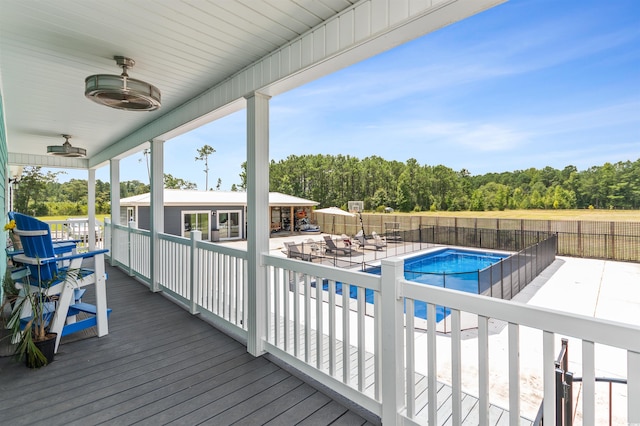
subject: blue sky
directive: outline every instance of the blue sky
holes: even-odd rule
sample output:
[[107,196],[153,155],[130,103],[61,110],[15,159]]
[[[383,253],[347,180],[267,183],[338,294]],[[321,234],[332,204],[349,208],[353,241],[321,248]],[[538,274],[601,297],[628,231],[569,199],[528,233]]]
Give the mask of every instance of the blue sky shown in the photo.
[[[422,165],[444,165],[455,170],[468,169],[473,175],[549,166],[560,169],[572,164],[581,171],[597,164],[640,159],[640,1],[512,0],[504,4],[311,83],[273,98],[270,104],[270,157],[276,161],[291,155],[318,154],[342,154],[363,158],[373,155],[401,162],[413,157]],[[240,165],[246,159],[244,110],[165,143],[165,172],[196,183],[201,190],[205,185],[204,163],[194,161],[197,149],[207,143],[217,151],[210,159],[209,185],[214,187],[218,178],[222,179],[221,189],[228,190],[233,183],[239,184]],[[149,181],[142,153],[122,161],[121,180]],[[108,180],[107,167],[97,171],[97,179]],[[87,178],[70,174],[60,180],[76,177]]]

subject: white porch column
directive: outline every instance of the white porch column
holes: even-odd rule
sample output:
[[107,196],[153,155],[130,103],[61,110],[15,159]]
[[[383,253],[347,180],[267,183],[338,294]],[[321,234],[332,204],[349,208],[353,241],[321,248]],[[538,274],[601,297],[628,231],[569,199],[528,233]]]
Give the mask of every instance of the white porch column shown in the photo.
[[95,250],[96,242],[96,235],[95,228],[96,230],[95,207],[96,196],[95,177],[95,169],[89,169],[88,172],[88,241],[88,247],[89,251]]
[[247,97],[247,203],[248,225],[247,245],[248,263],[248,288],[247,292],[248,310],[248,332],[247,351],[256,357],[264,353],[264,340],[266,336],[266,269],[261,259],[262,254],[268,252],[270,228],[268,221],[269,187],[269,97],[259,93],[254,93]]
[[160,268],[161,262],[159,248],[159,239],[158,234],[164,232],[164,181],[163,162],[164,158],[163,154],[164,144],[164,140],[153,140],[151,143],[151,175],[150,184],[151,188],[150,213],[150,228],[151,236],[150,243],[151,263],[150,267],[151,279],[151,291],[158,292],[160,287],[159,284]]
[[404,354],[404,302],[398,282],[404,278],[404,260],[396,258],[381,260],[382,277],[381,296],[381,317],[385,319],[381,325],[381,339],[382,389],[382,424],[391,425],[399,423],[398,413],[405,407],[405,396],[404,377],[405,373]]
[[111,224],[112,228],[111,233],[111,241],[110,248],[111,246],[110,261],[113,267],[116,263],[116,255],[117,245],[115,239],[116,233],[114,228],[116,225],[120,225],[120,177],[119,170],[120,160],[118,159],[110,159],[110,174],[111,196],[110,203],[111,201]]

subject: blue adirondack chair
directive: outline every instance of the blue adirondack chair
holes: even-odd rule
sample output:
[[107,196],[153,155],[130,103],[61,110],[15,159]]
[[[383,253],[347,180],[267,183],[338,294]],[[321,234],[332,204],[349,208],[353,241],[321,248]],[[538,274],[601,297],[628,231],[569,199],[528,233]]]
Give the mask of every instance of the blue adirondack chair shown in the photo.
[[[98,337],[108,334],[108,317],[111,311],[106,304],[106,276],[104,268],[104,254],[109,250],[100,250],[83,253],[76,253],[70,250],[61,255],[59,247],[54,246],[49,225],[33,217],[18,213],[12,213],[11,217],[17,222],[14,231],[20,238],[23,248],[23,254],[15,254],[12,259],[25,265],[28,271],[18,284],[21,288],[22,294],[40,292],[44,297],[57,296],[57,299],[48,316],[50,332],[57,333],[56,352],[58,347],[61,337],[96,325]],[[95,285],[96,306],[77,301],[78,290],[89,285]],[[29,304],[24,304],[20,317],[26,321],[32,315]],[[75,316],[82,312],[89,314],[89,317],[80,321],[75,321]],[[92,259],[92,268],[82,268],[84,259]]]

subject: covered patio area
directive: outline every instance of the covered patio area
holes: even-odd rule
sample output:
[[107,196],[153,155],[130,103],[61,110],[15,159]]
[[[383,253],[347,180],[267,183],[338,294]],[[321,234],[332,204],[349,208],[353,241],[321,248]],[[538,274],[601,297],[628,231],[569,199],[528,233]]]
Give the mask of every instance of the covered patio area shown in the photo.
[[[625,421],[640,424],[640,330],[639,326],[421,285],[403,279],[403,261],[398,257],[382,259],[380,276],[277,256],[269,252],[269,115],[271,98],[494,6],[503,0],[334,0],[265,2],[194,1],[145,3],[116,0],[109,2],[44,2],[25,0],[3,2],[0,17],[0,165],[0,184],[5,195],[1,217],[6,217],[10,166],[80,169],[87,172],[89,250],[95,243],[96,169],[109,166],[111,219],[102,238],[114,269],[110,269],[108,305],[114,311],[109,335],[66,343],[56,361],[41,371],[28,371],[2,362],[0,419],[12,424],[93,423],[256,423],[364,424],[367,420],[347,408],[356,406],[386,424],[462,424],[468,419],[470,400],[477,416],[469,422],[483,425],[521,422],[524,372],[520,355],[530,343],[526,328],[535,330],[536,358],[546,421],[556,417],[554,362],[561,337],[576,338],[582,357],[584,424],[595,425],[596,360],[603,345],[622,353],[629,382]],[[246,110],[246,159],[247,241],[244,250],[202,240],[202,231],[192,231],[187,238],[166,233],[164,206],[165,142],[239,110]],[[120,160],[148,149],[150,156],[150,229],[137,229],[120,214]],[[508,415],[495,415],[490,345],[498,347],[505,359],[499,379],[507,382]],[[476,356],[466,361],[460,317],[477,316]],[[344,398],[345,408],[271,363],[270,359]],[[450,308],[453,333],[444,340],[436,331],[437,306]],[[409,313],[416,302],[427,304],[427,331],[417,330]],[[496,341],[490,329],[490,319],[507,323],[505,342]],[[95,90],[102,77],[124,84]],[[477,401],[468,399],[464,384],[474,382]],[[148,92],[129,93],[134,77]],[[451,391],[441,393],[440,376],[446,376]],[[357,299],[342,298],[342,290],[357,293]],[[71,136],[72,145],[57,145]]]

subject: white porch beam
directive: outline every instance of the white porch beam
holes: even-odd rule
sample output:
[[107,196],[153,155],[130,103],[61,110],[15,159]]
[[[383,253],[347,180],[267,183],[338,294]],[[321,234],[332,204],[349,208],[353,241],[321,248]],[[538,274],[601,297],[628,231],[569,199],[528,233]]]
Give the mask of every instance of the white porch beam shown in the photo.
[[264,340],[266,336],[266,299],[267,271],[262,260],[262,254],[268,252],[270,228],[268,215],[269,207],[269,97],[259,93],[255,93],[247,97],[247,202],[248,224],[247,249],[248,263],[248,322],[247,326],[248,330],[247,351],[256,357],[264,353]]
[[8,152],[7,164],[11,165],[34,166],[40,166],[50,168],[83,169],[85,170],[89,168],[89,159],[85,158],[69,158],[56,156],[28,154]]
[[424,1],[402,0],[363,0],[312,29],[179,107],[166,112],[159,118],[133,132],[90,159],[89,167],[97,167],[146,141],[161,138],[166,140],[220,117],[242,109],[242,98],[257,91],[274,96],[356,63],[438,29],[466,18],[501,3],[507,0],[440,0]]
[[[151,188],[150,211],[150,218],[151,236],[150,243],[151,263],[150,267],[151,277],[151,290],[155,292],[159,291],[160,287],[158,281],[160,274],[160,269],[161,261],[159,247],[160,243],[158,234],[164,232],[164,159],[163,151],[164,149],[164,141],[156,139],[151,142],[151,173],[150,184]],[[138,220],[137,214],[136,210],[136,220]]]

